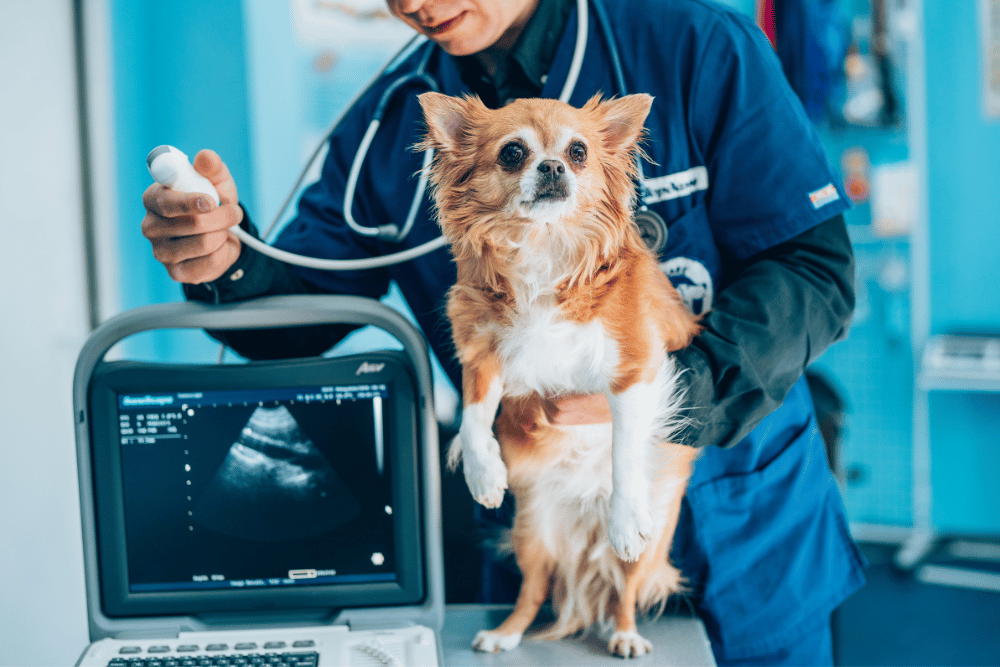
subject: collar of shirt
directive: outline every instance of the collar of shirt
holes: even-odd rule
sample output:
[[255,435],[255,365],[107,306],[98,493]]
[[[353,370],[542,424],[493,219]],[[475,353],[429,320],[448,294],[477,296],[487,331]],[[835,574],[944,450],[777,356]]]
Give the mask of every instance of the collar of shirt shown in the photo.
[[574,0],[539,0],[538,5],[511,51],[497,63],[497,69],[493,78],[486,72],[474,55],[454,58],[462,80],[490,108],[497,108],[514,99],[539,96],[571,10],[575,5]]

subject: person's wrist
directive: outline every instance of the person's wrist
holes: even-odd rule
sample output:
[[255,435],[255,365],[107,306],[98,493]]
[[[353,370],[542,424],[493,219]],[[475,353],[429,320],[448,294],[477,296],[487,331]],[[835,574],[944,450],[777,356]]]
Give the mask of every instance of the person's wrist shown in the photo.
[[[256,296],[259,290],[254,279],[260,272],[257,266],[264,257],[232,236],[226,243],[234,243],[238,250],[234,261],[215,279],[197,284],[182,284],[183,290],[186,298],[193,300],[215,300],[219,302],[236,301]],[[239,227],[255,238],[259,238],[259,234],[243,205],[239,204],[243,214]]]

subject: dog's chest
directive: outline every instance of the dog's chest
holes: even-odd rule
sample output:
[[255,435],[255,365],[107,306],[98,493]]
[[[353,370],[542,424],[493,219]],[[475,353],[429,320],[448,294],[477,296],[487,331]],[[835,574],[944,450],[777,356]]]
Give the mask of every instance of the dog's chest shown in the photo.
[[617,345],[608,335],[598,319],[583,323],[567,321],[555,305],[540,305],[536,303],[514,314],[507,325],[497,330],[497,348],[503,367],[505,394],[514,396],[535,392],[550,394],[574,392],[599,392],[605,390],[616,365],[618,354]]

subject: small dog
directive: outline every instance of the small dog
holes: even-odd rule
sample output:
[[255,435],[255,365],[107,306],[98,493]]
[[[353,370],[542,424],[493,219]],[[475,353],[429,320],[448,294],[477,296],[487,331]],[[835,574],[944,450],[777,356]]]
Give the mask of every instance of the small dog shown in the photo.
[[[614,619],[609,651],[624,657],[643,655],[652,645],[636,632],[636,607],[646,612],[682,588],[680,572],[669,563],[668,554],[696,449],[667,443],[679,420],[678,371],[668,353],[686,346],[700,328],[644,244],[632,219],[639,147],[653,97],[637,94],[607,101],[595,96],[580,110],[555,100],[521,99],[491,111],[477,99],[426,93],[419,96],[428,130],[420,149],[436,150],[429,172],[438,219],[457,266],[457,281],[448,294],[447,311],[463,373],[464,418],[448,456],[453,469],[460,459],[473,498],[490,509],[499,506],[509,485],[517,503],[511,543],[523,580],[513,613],[495,630],[479,632],[472,645],[483,652],[515,648],[551,592],[558,619],[545,636],[555,639]],[[549,421],[550,398],[579,393],[604,393],[612,410],[612,425],[558,427]]]

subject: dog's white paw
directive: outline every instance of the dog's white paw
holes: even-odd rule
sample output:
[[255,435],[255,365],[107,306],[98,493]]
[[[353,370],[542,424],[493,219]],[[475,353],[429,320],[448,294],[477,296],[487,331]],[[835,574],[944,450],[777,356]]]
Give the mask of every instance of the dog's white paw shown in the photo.
[[518,646],[522,638],[522,634],[503,635],[493,631],[482,630],[477,633],[472,643],[472,647],[478,651],[492,653],[511,650]]
[[612,547],[618,556],[627,561],[637,561],[646,548],[652,536],[653,530],[653,524],[647,504],[634,498],[629,498],[624,494],[616,490],[611,494],[608,536]]
[[463,470],[468,487],[474,499],[483,506],[492,509],[500,506],[508,487],[507,470],[499,454],[499,445],[494,438],[488,446],[465,448],[463,456]]
[[612,634],[609,643],[609,651],[614,655],[626,658],[642,656],[652,651],[652,644],[636,632],[622,631],[618,631]]

